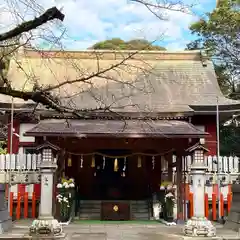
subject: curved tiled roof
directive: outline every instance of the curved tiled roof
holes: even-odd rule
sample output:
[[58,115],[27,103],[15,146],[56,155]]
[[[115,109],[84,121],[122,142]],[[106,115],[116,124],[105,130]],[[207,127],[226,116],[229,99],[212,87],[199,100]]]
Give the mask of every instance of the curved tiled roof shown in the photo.
[[[32,91],[35,83],[41,86],[55,85],[60,84],[64,81],[70,81],[85,78],[85,81],[76,82],[73,84],[67,84],[54,90],[54,94],[60,97],[62,104],[79,109],[87,109],[104,108],[107,106],[116,111],[125,112],[191,112],[194,106],[214,106],[217,102],[217,97],[219,105],[239,105],[240,102],[228,99],[221,93],[215,74],[212,62],[198,51],[169,52],[167,51],[141,51],[137,53],[133,51],[112,51],[108,50],[100,51],[92,51],[94,50],[65,52],[55,51],[45,51],[38,52],[30,49],[26,49],[20,52],[11,60],[8,75],[14,88],[28,90]],[[101,73],[99,76],[87,79],[91,75],[93,75],[115,64],[120,64],[109,71]],[[127,58],[132,54],[131,58]]]

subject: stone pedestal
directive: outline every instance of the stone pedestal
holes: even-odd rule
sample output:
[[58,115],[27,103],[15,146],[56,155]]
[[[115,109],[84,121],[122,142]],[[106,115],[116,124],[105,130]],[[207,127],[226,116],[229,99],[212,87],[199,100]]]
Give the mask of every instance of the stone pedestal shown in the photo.
[[9,230],[12,226],[12,221],[9,215],[8,208],[7,210],[7,205],[5,199],[5,184],[0,184],[0,234]]
[[212,225],[211,221],[207,220],[206,217],[192,217],[191,219],[187,221],[187,223],[184,228],[184,231],[185,235],[193,237],[198,237],[202,236],[207,237],[212,237],[216,236],[216,228]]
[[41,179],[41,193],[39,213],[39,219],[34,220],[30,228],[30,234],[32,238],[43,239],[55,239],[64,238],[65,236],[62,231],[62,227],[56,219],[54,219],[52,214],[53,208],[52,204],[53,192],[53,180],[54,174],[57,168],[57,164],[53,161],[53,157],[52,150],[49,148],[43,150],[42,161],[40,165]]
[[212,237],[216,236],[216,230],[214,226],[212,225],[211,221],[207,220],[205,216],[204,204],[205,186],[205,176],[206,168],[203,162],[204,161],[194,161],[193,165],[191,167],[193,197],[194,211],[194,215],[192,218],[188,220],[184,228],[184,231],[185,235],[194,237],[203,236],[208,237]]

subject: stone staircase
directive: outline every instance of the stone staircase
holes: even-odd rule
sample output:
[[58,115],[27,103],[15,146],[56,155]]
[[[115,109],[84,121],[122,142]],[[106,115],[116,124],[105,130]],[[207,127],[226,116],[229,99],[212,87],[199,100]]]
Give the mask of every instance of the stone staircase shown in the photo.
[[136,201],[131,201],[131,206],[132,220],[150,220],[150,213],[151,211],[147,200],[140,200]]
[[100,220],[101,218],[101,201],[99,200],[82,200],[80,201],[79,212],[79,220]]
[[[79,220],[100,220],[101,218],[101,201],[99,200],[82,200],[80,201],[79,212]],[[134,200],[130,201],[129,200],[131,212],[131,220],[149,220],[150,218],[150,213],[151,211],[147,200],[138,200],[132,201]]]

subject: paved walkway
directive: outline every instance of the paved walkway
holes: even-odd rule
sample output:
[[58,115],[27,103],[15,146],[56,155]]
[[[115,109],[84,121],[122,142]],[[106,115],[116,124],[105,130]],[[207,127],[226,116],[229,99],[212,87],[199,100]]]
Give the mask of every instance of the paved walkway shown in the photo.
[[[78,223],[79,224],[73,223],[67,226],[64,226],[64,231],[66,234],[66,240],[74,239],[83,240],[180,240],[178,239],[187,240],[191,238],[184,236],[182,231],[183,225],[171,226],[166,226],[162,224],[102,224],[93,224],[89,225],[85,223],[84,224]],[[29,221],[21,221],[14,224],[12,231],[3,235],[0,235],[0,239],[23,239],[23,236],[28,232],[28,228],[32,222]],[[214,239],[229,239],[233,240],[240,239],[237,233],[228,230],[224,230],[221,226],[217,226],[218,237]]]

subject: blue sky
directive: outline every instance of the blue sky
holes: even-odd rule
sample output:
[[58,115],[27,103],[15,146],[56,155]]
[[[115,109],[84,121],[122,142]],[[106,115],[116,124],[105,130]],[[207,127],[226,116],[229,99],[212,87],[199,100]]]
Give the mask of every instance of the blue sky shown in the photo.
[[[35,38],[33,42],[47,48],[52,46],[58,36],[62,36],[58,42],[62,47],[75,50],[84,49],[99,41],[115,37],[119,37],[125,40],[140,38],[152,41],[156,41],[156,44],[167,47],[170,50],[177,50],[184,49],[187,43],[195,37],[189,33],[188,26],[205,12],[210,11],[215,7],[216,0],[201,0],[197,1],[189,0],[184,1],[188,4],[194,4],[193,10],[196,15],[173,11],[163,13],[169,18],[165,21],[160,20],[153,15],[147,8],[140,4],[134,3],[129,0],[37,0],[38,8],[34,4],[35,11],[30,10],[26,6],[19,4],[17,11],[21,13],[21,16],[25,19],[29,19],[32,15],[36,15],[47,8],[55,5],[63,10],[66,16],[63,24],[48,24],[34,32]],[[11,12],[12,7],[8,5],[10,1],[0,0],[0,31],[10,28],[16,24],[16,12]],[[42,40],[43,36],[48,39],[51,39],[51,41]],[[33,0],[23,0],[23,2],[33,2]],[[153,2],[156,0],[148,0]]]

